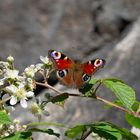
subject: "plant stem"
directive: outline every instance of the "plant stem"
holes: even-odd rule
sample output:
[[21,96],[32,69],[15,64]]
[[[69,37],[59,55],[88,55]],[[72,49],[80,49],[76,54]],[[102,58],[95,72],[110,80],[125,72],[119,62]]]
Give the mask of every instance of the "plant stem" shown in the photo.
[[88,130],[90,131],[85,132],[85,135],[84,133],[80,139],[81,140],[85,140],[92,132],[92,130]]
[[6,102],[12,98],[10,97],[7,98],[2,100],[0,100],[0,104],[2,104]]
[[[138,113],[132,112],[124,108],[113,103],[112,102],[102,98],[98,96],[92,97],[91,96],[87,98],[92,98],[93,100],[93,98],[101,101],[109,105],[119,109],[125,112],[133,115],[137,117],[140,117],[136,114]],[[60,94],[62,94],[62,92],[56,89],[50,85],[46,82],[44,83],[36,82],[37,85],[40,85],[48,88],[54,91],[59,95]],[[69,96],[82,97],[88,97],[80,94],[68,93]],[[100,86],[100,82],[99,84],[95,90],[94,92],[97,91],[97,90]]]
[[37,85],[43,86],[52,90],[56,92],[57,94],[61,94],[62,92],[56,89],[50,85],[46,82],[45,83],[35,82]]

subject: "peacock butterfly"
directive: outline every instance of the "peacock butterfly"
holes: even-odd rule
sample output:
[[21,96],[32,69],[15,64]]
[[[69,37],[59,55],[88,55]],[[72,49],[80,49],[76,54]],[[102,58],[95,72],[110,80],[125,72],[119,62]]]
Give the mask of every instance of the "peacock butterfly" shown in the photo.
[[104,66],[105,62],[105,60],[103,59],[96,59],[83,63],[77,62],[79,61],[74,61],[62,53],[54,50],[49,50],[48,55],[53,64],[54,68],[56,72],[56,74],[59,80],[65,85],[69,87],[74,87],[79,88],[90,80],[92,75],[100,68]]

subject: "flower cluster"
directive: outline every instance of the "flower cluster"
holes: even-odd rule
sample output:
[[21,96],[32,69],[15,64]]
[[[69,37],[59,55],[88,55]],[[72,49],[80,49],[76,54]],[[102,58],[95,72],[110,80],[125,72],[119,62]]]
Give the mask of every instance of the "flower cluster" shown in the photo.
[[29,67],[25,68],[24,72],[21,74],[20,75],[19,70],[15,69],[14,66],[14,58],[11,56],[9,56],[6,62],[2,61],[0,61],[0,88],[1,92],[0,94],[2,94],[2,93],[7,96],[8,95],[10,100],[10,104],[13,105],[14,105],[18,102],[20,102],[20,104],[23,108],[27,108],[27,102],[28,98],[30,98],[34,97],[35,81],[35,74],[40,71],[42,71],[46,73],[44,74],[48,73],[48,68],[45,67],[49,65],[49,61],[48,57],[45,57],[41,56],[40,58],[42,62],[43,63],[41,63],[34,65],[30,65]]
[[0,138],[6,137],[4,136],[8,136],[13,133],[19,131],[23,131],[28,127],[26,125],[22,125],[20,121],[20,120],[15,119],[14,121],[13,119],[13,123],[6,126],[7,125],[1,125],[0,128],[0,135],[1,133]]

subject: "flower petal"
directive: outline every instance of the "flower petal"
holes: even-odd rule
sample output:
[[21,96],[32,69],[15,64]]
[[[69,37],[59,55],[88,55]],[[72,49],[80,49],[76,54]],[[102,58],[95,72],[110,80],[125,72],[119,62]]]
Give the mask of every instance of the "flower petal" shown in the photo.
[[17,102],[17,97],[13,96],[11,96],[10,103],[11,105],[15,105]]
[[11,93],[15,93],[18,89],[15,85],[11,85],[6,87],[6,91]]
[[26,93],[26,97],[33,97],[34,93],[35,92],[30,91]]
[[40,55],[40,59],[43,63],[47,64],[49,62],[49,58],[46,56],[47,57],[41,56]]
[[27,100],[26,102],[25,98],[24,98],[20,100],[20,103],[23,108],[27,108]]

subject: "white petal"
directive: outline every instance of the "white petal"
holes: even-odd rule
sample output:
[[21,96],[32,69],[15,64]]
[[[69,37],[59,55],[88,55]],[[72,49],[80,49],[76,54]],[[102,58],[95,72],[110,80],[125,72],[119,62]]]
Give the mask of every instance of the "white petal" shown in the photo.
[[33,97],[34,93],[35,92],[30,91],[26,93],[26,96],[29,97]]
[[18,86],[19,89],[24,88],[24,84],[23,83],[19,83],[21,84]]
[[27,108],[27,100],[26,102],[25,98],[24,98],[20,100],[20,103],[23,108]]
[[0,80],[0,86],[4,84],[4,82],[5,78],[1,79]]
[[40,59],[43,63],[45,58],[44,56],[40,56]]
[[15,105],[17,102],[17,97],[13,96],[11,96],[10,103],[11,105]]
[[40,60],[44,63],[47,64],[49,62],[49,58],[46,56],[47,57],[40,56]]
[[17,91],[17,87],[14,85],[9,85],[11,86],[7,86],[6,89],[7,92],[15,93]]

